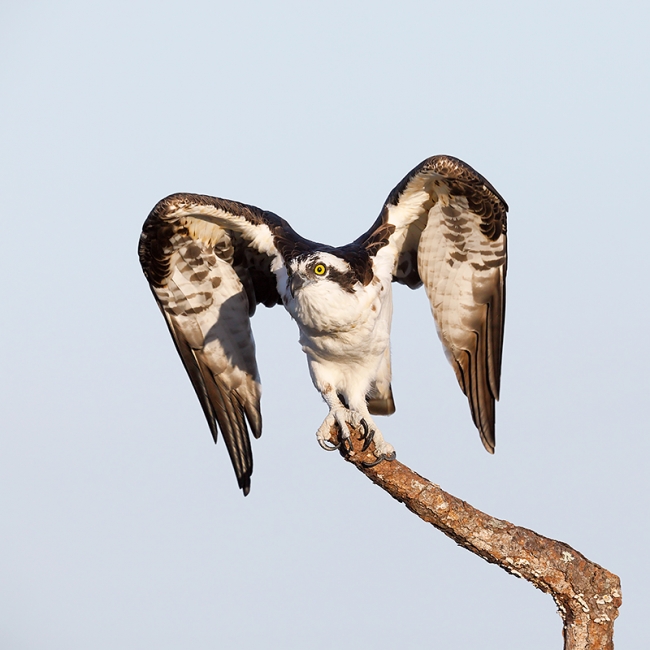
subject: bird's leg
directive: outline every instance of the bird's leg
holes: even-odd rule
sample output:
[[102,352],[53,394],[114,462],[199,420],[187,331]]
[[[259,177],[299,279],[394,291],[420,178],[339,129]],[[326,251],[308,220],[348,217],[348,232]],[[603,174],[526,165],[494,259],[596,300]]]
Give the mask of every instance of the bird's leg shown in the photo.
[[335,390],[331,389],[322,392],[322,395],[330,410],[327,416],[317,431],[317,438],[321,447],[329,451],[331,451],[339,448],[339,444],[333,444],[331,437],[331,430],[334,426],[338,426],[340,432],[341,444],[343,444],[346,451],[351,451],[351,445],[349,441],[350,435],[349,429],[347,423],[350,419],[350,412],[342,403]]

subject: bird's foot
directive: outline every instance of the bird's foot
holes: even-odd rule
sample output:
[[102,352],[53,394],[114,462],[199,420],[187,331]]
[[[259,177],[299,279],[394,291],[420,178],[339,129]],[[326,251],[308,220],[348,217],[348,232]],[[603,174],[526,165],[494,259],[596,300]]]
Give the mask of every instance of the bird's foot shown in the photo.
[[377,428],[371,429],[365,420],[361,420],[362,431],[361,436],[364,441],[362,451],[366,451],[373,441],[375,445],[373,454],[377,460],[368,462],[364,461],[361,463],[365,468],[373,467],[384,461],[392,461],[396,459],[396,453],[392,445],[383,440],[383,436]]
[[[348,454],[353,453],[350,438],[350,432],[346,422],[351,420],[349,410],[342,407],[331,409],[327,416],[317,431],[317,439],[320,446],[327,451],[333,451],[340,448],[342,444],[344,449]],[[340,441],[332,440],[332,430],[336,427],[339,429]]]
[[[342,408],[332,408],[317,432],[317,438],[321,447],[329,452],[340,448],[348,456],[353,456],[354,452],[350,434],[350,430],[358,430],[360,437],[363,441],[362,451],[366,451],[373,442],[375,447],[372,452],[376,460],[368,462],[362,460],[361,464],[365,467],[372,467],[384,461],[392,461],[397,457],[393,446],[386,442],[383,437],[370,418],[366,419],[358,412],[341,407]],[[332,433],[337,427],[339,432],[339,439],[335,440]]]

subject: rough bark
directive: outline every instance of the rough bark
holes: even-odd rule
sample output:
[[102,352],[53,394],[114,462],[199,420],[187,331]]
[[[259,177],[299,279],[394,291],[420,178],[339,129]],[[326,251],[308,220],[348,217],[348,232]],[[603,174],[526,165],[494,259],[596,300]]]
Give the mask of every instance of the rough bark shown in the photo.
[[362,443],[353,432],[351,440],[353,450],[351,454],[340,451],[343,457],[410,510],[454,540],[458,544],[517,577],[523,578],[553,597],[563,620],[564,650],[612,650],[614,621],[622,601],[619,578],[586,558],[567,544],[544,537],[530,530],[493,517],[478,510],[467,503],[451,495],[396,460],[391,462],[384,461],[374,467],[367,467],[362,463],[374,461],[373,446],[362,452]]

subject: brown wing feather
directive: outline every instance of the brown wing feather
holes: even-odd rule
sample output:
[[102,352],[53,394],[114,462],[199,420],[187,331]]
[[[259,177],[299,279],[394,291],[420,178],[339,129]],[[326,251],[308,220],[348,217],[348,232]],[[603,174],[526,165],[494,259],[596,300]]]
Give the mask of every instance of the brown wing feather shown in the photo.
[[486,449],[492,453],[495,445],[495,401],[499,395],[505,307],[505,281],[507,264],[506,231],[507,204],[490,183],[467,164],[451,156],[435,156],[424,161],[405,176],[389,195],[378,219],[370,230],[356,242],[361,245],[374,240],[392,226],[393,230],[388,236],[395,258],[393,279],[414,289],[424,283],[440,338],[463,391],[467,395],[473,419]]
[[260,385],[249,318],[258,302],[270,306],[281,303],[271,265],[277,251],[274,234],[282,233],[284,245],[289,247],[293,231],[287,230],[280,218],[251,206],[200,195],[171,195],[158,203],[144,224],[139,250],[141,264],[166,321],[177,349],[198,397],[215,442],[221,429],[241,489],[248,494],[253,466],[249,429],[255,437],[261,436]]

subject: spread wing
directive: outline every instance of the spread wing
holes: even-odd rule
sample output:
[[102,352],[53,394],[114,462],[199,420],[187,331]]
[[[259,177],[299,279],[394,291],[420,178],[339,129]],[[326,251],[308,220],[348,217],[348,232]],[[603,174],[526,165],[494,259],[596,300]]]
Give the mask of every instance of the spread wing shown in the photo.
[[424,284],[441,341],[463,391],[468,397],[473,419],[486,449],[493,454],[495,446],[495,402],[499,395],[505,308],[505,283],[507,264],[506,225],[507,204],[487,180],[465,163],[449,156],[435,156],[424,161],[409,173],[391,192],[375,225],[358,241],[372,247],[383,241],[387,244],[382,250],[393,263],[394,280],[414,288]]
[[261,388],[250,321],[258,302],[270,307],[281,303],[271,266],[273,262],[283,264],[279,250],[300,240],[282,218],[251,206],[201,195],[177,194],[165,198],[156,205],[144,224],[139,246],[139,255],[142,266],[203,409],[215,442],[221,429],[241,490],[248,495],[253,465],[249,429],[255,437],[261,436],[262,426],[260,407]]

